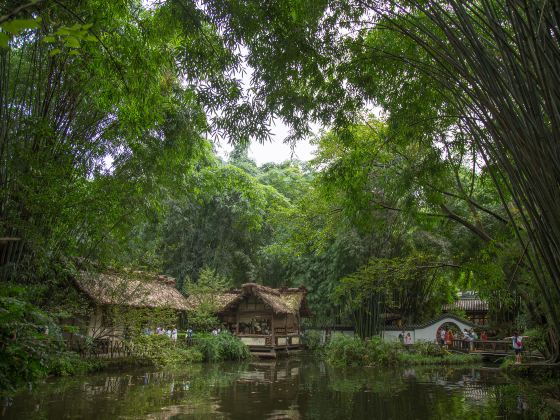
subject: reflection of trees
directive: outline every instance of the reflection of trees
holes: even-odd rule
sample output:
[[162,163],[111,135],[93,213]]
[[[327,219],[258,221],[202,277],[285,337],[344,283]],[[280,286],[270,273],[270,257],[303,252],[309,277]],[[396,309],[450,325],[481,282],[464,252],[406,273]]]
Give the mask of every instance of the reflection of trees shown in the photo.
[[152,413],[158,413],[158,418],[167,418],[179,413],[192,413],[195,408],[197,413],[214,413],[217,408],[211,397],[220,388],[229,387],[247,367],[242,364],[234,366],[230,365],[226,371],[219,365],[199,365],[189,366],[187,370],[176,372],[171,371],[149,372],[136,370],[127,374],[118,374],[100,375],[59,381],[53,386],[40,387],[21,404],[13,408],[21,418],[29,418],[33,417],[24,414],[32,408],[37,408],[44,418],[81,418],[89,416],[93,418],[144,417]]
[[328,370],[330,389],[337,392],[348,392],[369,391],[377,393],[381,395],[391,395],[400,391],[406,387],[406,383],[402,379],[400,371],[375,369],[353,368],[346,369],[338,368],[333,368]]
[[197,418],[213,418],[221,415],[233,418],[319,418],[323,420],[343,418],[442,418],[465,419],[526,416],[535,413],[547,413],[537,392],[531,391],[530,385],[507,385],[504,378],[495,371],[488,370],[425,366],[403,369],[353,368],[330,367],[319,360],[307,358],[290,358],[272,361],[255,361],[242,364],[236,363],[192,365],[180,372],[135,370],[124,374],[109,374],[57,381],[14,400],[14,406],[7,409],[7,418],[14,412],[21,418],[81,418],[91,416],[98,418],[141,418],[149,417],[166,418],[186,416]]

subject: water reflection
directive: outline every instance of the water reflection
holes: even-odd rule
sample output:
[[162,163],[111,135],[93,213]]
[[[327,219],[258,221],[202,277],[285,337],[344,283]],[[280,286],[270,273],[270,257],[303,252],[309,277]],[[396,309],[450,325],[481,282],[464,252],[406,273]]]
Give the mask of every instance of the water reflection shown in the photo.
[[393,369],[359,368],[334,368],[317,359],[303,357],[236,364],[197,365],[181,371],[131,371],[124,373],[91,376],[86,378],[58,380],[44,384],[29,392],[24,392],[2,403],[1,418],[67,419],[71,418],[92,419],[115,418],[181,419],[185,418],[272,419],[342,419],[347,418],[416,419],[531,418],[554,418],[538,396],[507,382],[496,369],[420,368]]

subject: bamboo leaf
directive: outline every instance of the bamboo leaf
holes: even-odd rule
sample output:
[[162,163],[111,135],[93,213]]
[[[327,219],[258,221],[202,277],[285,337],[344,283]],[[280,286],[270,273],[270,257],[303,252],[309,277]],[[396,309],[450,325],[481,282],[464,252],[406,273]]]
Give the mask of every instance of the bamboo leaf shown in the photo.
[[2,25],[2,29],[14,35],[17,35],[24,30],[29,29],[34,29],[38,28],[39,24],[38,20],[22,19],[15,19],[8,22],[6,22]]
[[71,35],[71,33],[72,33],[70,29],[66,27],[60,27],[55,33],[56,35],[65,36]]
[[73,48],[80,48],[80,43],[78,39],[72,36],[68,36],[65,41],[65,46]]

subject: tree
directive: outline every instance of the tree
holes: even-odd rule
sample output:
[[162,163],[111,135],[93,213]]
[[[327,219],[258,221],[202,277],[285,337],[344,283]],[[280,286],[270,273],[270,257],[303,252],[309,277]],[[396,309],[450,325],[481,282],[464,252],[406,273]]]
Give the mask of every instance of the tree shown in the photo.
[[341,279],[334,293],[334,297],[342,304],[343,311],[351,316],[358,333],[362,337],[368,337],[379,334],[383,327],[386,317],[396,317],[402,321],[404,325],[409,325],[422,322],[432,317],[439,312],[441,306],[448,298],[453,286],[447,282],[446,278],[441,276],[441,270],[447,268],[445,263],[441,263],[437,258],[423,255],[413,255],[405,258],[383,259],[373,259],[354,273]]
[[198,280],[195,282],[188,278],[183,284],[182,289],[183,294],[191,297],[191,301],[195,303],[196,307],[189,313],[188,318],[189,325],[197,330],[204,331],[208,331],[212,328],[218,326],[220,322],[217,316],[220,307],[220,303],[216,297],[231,287],[231,281],[208,267],[204,267],[200,272]]
[[[225,33],[233,40],[242,39],[248,50],[248,62],[255,68],[254,81],[257,91],[275,99],[279,114],[294,125],[297,132],[305,132],[309,120],[315,119],[344,132],[350,122],[355,122],[360,108],[369,101],[382,106],[389,115],[393,132],[412,133],[438,144],[443,136],[463,137],[479,157],[502,198],[502,204],[522,250],[523,258],[529,268],[554,335],[551,341],[559,349],[560,296],[558,251],[560,243],[558,215],[558,131],[557,94],[558,78],[557,5],[553,2],[486,0],[477,2],[441,1],[350,1],[339,2],[274,2],[261,5],[256,2],[248,2],[231,7],[223,1],[211,2],[211,13],[215,22],[225,28],[236,28]],[[248,21],[249,17],[263,16],[267,19]]]

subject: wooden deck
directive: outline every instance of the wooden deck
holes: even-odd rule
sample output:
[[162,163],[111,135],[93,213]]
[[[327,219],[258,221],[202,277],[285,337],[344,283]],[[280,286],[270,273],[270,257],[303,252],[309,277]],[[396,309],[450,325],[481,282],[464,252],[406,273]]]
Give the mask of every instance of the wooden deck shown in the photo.
[[270,335],[242,334],[236,334],[249,348],[253,354],[259,357],[272,358],[276,358],[279,353],[287,353],[291,351],[296,351],[302,349],[303,347],[299,334]]

